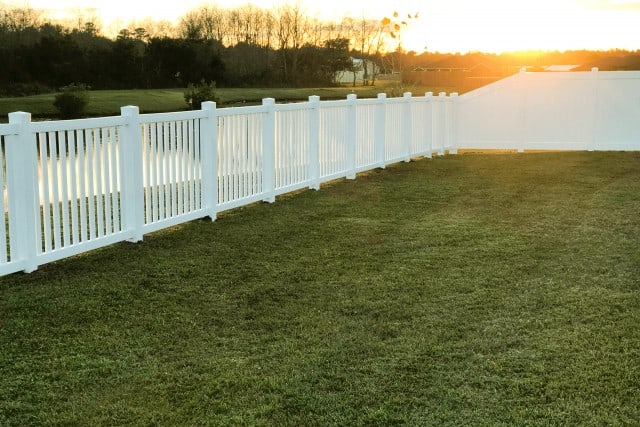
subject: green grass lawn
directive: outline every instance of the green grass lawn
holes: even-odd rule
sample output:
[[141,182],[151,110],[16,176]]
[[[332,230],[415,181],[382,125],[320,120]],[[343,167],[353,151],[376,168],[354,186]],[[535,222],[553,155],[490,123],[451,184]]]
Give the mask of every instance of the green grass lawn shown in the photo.
[[[185,110],[187,106],[183,98],[184,89],[154,89],[152,90],[108,90],[90,91],[88,104],[85,112],[87,116],[111,116],[120,114],[120,107],[128,105],[138,105],[142,113],[177,111]],[[388,91],[390,82],[382,82],[375,87],[361,87],[309,88],[218,88],[219,102],[221,107],[259,104],[263,98],[272,97],[278,102],[303,101],[307,100],[309,96],[316,95],[324,99],[342,99],[351,93],[355,93],[362,98],[376,97],[378,93]],[[12,98],[0,98],[0,119],[6,122],[6,117],[9,112],[22,111],[30,112],[36,118],[42,118],[55,117],[57,113],[53,105],[55,94],[51,93],[24,97]],[[428,90],[438,92],[439,88],[431,89],[420,87],[408,87],[403,90],[411,91],[417,96],[422,96]]]
[[275,204],[261,204],[223,214],[216,222],[196,221],[145,237],[141,244],[120,244],[39,268],[37,272],[0,278],[0,426],[42,425],[409,426],[603,426],[637,425],[640,413],[640,153],[580,153],[464,154],[396,165],[310,191],[280,198]]

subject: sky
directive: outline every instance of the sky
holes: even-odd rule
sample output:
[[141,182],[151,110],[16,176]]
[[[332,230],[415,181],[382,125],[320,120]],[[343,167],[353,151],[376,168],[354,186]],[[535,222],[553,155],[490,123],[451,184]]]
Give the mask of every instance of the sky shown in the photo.
[[[467,52],[471,51],[498,52],[521,50],[564,50],[587,49],[600,50],[617,49],[640,50],[640,0],[398,0],[394,2],[383,2],[368,0],[299,0],[307,14],[324,19],[340,20],[344,16],[359,18],[363,16],[373,19],[381,19],[397,11],[402,15],[420,13],[402,35],[402,45],[407,50],[438,52]],[[52,13],[68,13],[78,15],[79,10],[93,8],[102,21],[104,28],[122,23],[123,28],[128,21],[149,18],[156,20],[175,20],[190,10],[204,4],[214,4],[220,7],[235,7],[250,3],[263,8],[272,8],[285,4],[286,0],[221,0],[215,1],[193,0],[27,0],[3,0],[5,4],[10,3],[48,10]]]

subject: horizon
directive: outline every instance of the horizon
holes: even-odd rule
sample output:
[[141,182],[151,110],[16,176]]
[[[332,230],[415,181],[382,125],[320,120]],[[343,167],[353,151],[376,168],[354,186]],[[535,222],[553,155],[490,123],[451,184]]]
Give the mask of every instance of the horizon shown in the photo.
[[[499,0],[486,0],[482,4],[471,0],[404,0],[391,9],[380,4],[368,5],[362,0],[345,3],[338,0],[323,1],[324,9],[317,9],[310,0],[303,0],[299,2],[306,16],[317,18],[322,21],[340,21],[343,17],[377,19],[389,16],[396,10],[401,14],[419,14],[402,33],[402,46],[405,51],[461,54],[477,52],[491,54],[527,52],[603,51],[620,50],[634,52],[640,49],[640,2],[623,0],[539,0],[534,3],[510,2],[506,3]],[[12,7],[28,7],[42,12],[45,18],[74,20],[97,18],[102,34],[112,37],[121,29],[137,23],[169,21],[174,25],[187,13],[204,5],[232,9],[251,4],[262,9],[273,10],[286,3],[276,0],[227,0],[216,2],[205,2],[201,0],[183,0],[177,4],[161,3],[152,5],[150,0],[139,1],[134,4],[124,0],[89,0],[81,2],[74,0],[13,0],[0,2],[0,5]]]

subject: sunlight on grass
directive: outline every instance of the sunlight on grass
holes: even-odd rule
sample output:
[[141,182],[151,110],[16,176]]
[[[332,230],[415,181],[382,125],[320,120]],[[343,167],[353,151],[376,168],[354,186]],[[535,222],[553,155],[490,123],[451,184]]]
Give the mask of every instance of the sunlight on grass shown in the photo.
[[[98,90],[89,92],[89,101],[85,112],[87,116],[106,116],[119,115],[121,106],[132,105],[139,106],[141,113],[150,113],[174,111],[179,111],[187,109],[183,94],[184,88],[170,89],[110,90]],[[219,107],[251,105],[260,104],[263,98],[275,98],[277,102],[295,102],[306,101],[310,95],[320,96],[322,100],[335,99],[345,99],[348,94],[355,93],[361,98],[375,98],[377,94],[388,90],[389,82],[382,81],[376,86],[313,88],[218,88]],[[13,98],[0,98],[0,121],[5,121],[8,113],[18,111],[30,112],[35,117],[53,117],[57,114],[53,104],[55,93]],[[426,91],[431,90],[436,94],[440,88],[429,88],[413,86],[407,86],[402,90],[411,91],[417,96],[423,96]]]
[[222,214],[217,222],[196,221],[147,236],[142,244],[121,244],[46,266],[29,275],[15,274],[0,280],[0,424],[5,425],[316,425],[631,425],[640,419],[640,330],[640,153],[542,153],[538,154],[467,154],[401,164],[363,174],[354,181],[337,181],[320,189]]

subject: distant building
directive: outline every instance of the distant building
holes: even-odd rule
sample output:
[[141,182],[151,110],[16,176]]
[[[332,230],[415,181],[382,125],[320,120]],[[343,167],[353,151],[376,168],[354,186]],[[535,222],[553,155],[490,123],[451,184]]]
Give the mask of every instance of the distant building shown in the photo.
[[547,72],[569,72],[579,67],[579,65],[552,65],[544,67],[544,71]]
[[636,71],[640,70],[640,54],[634,54],[617,56],[608,56],[575,68],[571,71],[589,71],[594,67],[599,69],[599,71]]
[[501,79],[513,73],[493,61],[487,56],[479,54],[454,55],[423,66],[416,67],[404,72],[402,78],[407,83],[436,88],[441,88],[462,93],[481,87]]
[[366,62],[367,73],[367,79],[371,80],[380,73],[380,69],[371,61],[363,61],[361,58],[351,58],[353,64],[352,69],[339,71],[336,75],[336,83],[345,84],[363,84],[369,82],[365,82],[365,64]]
[[568,72],[575,71],[580,65],[571,65],[560,64],[556,65],[520,65],[514,68],[519,70],[523,70],[527,72]]

